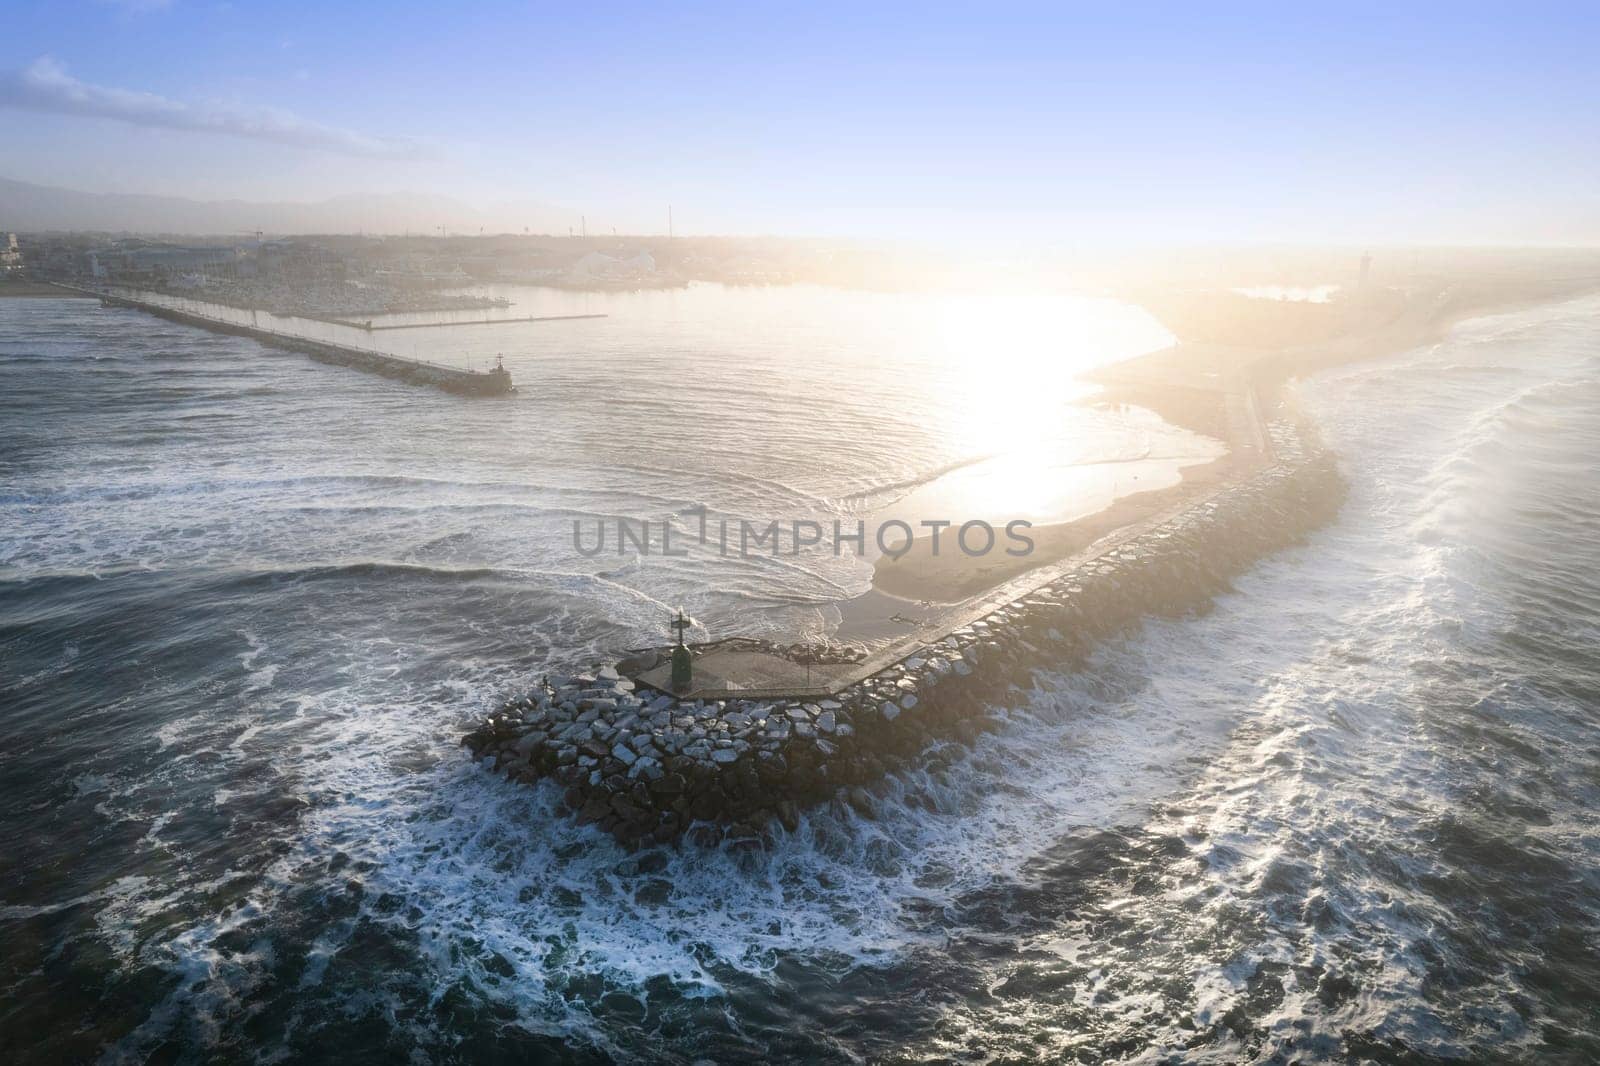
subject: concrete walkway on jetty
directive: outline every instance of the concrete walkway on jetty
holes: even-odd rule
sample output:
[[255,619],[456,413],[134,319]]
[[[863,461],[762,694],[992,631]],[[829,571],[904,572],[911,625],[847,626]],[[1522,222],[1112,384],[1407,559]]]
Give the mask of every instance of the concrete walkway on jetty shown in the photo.
[[1148,389],[1185,390],[1221,410],[1229,460],[1227,474],[1203,490],[1103,536],[1082,551],[1037,568],[968,599],[949,604],[917,603],[874,591],[865,594],[888,603],[879,613],[892,615],[900,631],[859,662],[805,664],[774,651],[736,643],[690,646],[695,653],[692,689],[672,690],[667,648],[652,649],[623,661],[622,670],[634,684],[685,700],[745,698],[776,699],[818,699],[832,696],[864,679],[916,655],[952,634],[1064,577],[1191,510],[1201,507],[1240,481],[1272,465],[1278,457],[1249,371],[1261,353],[1238,348],[1182,345],[1120,364],[1094,374],[1095,382],[1134,394]]

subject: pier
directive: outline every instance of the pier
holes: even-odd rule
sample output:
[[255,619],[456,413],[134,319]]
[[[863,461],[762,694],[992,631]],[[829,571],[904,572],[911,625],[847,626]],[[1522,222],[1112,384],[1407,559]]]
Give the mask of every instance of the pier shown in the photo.
[[251,338],[274,348],[301,353],[319,362],[361,370],[408,383],[433,387],[457,394],[476,396],[500,396],[516,391],[510,375],[501,364],[487,371],[470,370],[297,335],[233,322],[128,296],[70,286],[60,287],[98,297],[104,306],[134,309],[172,321],[219,333]]

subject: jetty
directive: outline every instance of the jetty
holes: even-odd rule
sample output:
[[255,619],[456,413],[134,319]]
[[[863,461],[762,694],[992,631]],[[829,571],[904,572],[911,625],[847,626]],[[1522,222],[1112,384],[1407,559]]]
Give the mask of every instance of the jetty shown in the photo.
[[64,285],[60,287],[99,298],[103,306],[133,309],[172,321],[219,333],[251,338],[271,347],[303,354],[319,362],[361,370],[408,383],[438,388],[453,393],[471,396],[503,396],[516,391],[509,372],[498,362],[493,368],[482,371],[450,366],[369,349],[248,325],[173,307],[132,296]]
[[1293,544],[1338,512],[1344,486],[1331,455],[1323,453],[1300,463],[1275,464],[1189,511],[1146,529],[914,651],[826,695],[678,699],[674,694],[641,686],[610,665],[586,673],[547,679],[532,692],[509,701],[463,741],[486,768],[529,784],[553,780],[570,812],[633,848],[690,840],[711,847],[729,839],[757,845],[771,833],[798,829],[802,810],[818,803],[839,802],[871,817],[883,777],[901,766],[949,761],[1000,723],[991,710],[1009,692],[1027,688],[1033,671],[1080,666],[1098,642],[1136,626],[1145,616],[1179,614],[1200,608],[1259,558]]

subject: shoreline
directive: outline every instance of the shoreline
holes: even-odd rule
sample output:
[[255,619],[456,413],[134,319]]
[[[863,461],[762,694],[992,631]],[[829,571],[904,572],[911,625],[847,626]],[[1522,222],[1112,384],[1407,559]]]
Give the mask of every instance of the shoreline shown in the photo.
[[1068,521],[1034,526],[1028,531],[1036,546],[1027,557],[970,557],[958,552],[931,553],[928,538],[916,538],[899,558],[882,557],[874,564],[871,591],[915,603],[957,604],[1084,551],[1102,539],[1245,478],[1271,461],[1270,445],[1263,450],[1245,439],[1247,428],[1228,415],[1229,400],[1247,399],[1258,440],[1267,409],[1285,417],[1283,389],[1294,378],[1364,359],[1380,358],[1437,341],[1459,322],[1484,315],[1507,313],[1582,296],[1594,288],[1582,285],[1574,290],[1475,300],[1445,289],[1430,300],[1410,302],[1386,320],[1308,345],[1277,347],[1180,343],[1085,374],[1085,380],[1101,385],[1103,391],[1083,401],[1120,403],[1149,409],[1171,424],[1221,440],[1229,451],[1217,460],[1179,468],[1179,484],[1120,496],[1099,511]]
[[1191,386],[1113,381],[1117,369],[1140,363],[1141,376],[1153,367],[1146,361],[1164,355],[1163,364],[1186,359],[1186,350],[1181,344],[1107,368],[1101,381],[1103,391],[1084,401],[1117,403],[1149,409],[1169,423],[1222,441],[1228,450],[1217,459],[1179,467],[1177,484],[1120,495],[1099,511],[1067,521],[1036,525],[1028,531],[1036,544],[1029,556],[1017,557],[995,554],[976,558],[947,550],[935,556],[928,538],[914,538],[908,551],[897,558],[881,557],[874,565],[872,589],[909,601],[956,604],[1082,552],[1103,538],[1146,521],[1174,507],[1187,504],[1259,469],[1270,458],[1247,446],[1243,431],[1229,429],[1226,392]]
[[871,590],[913,602],[957,603],[1087,549],[1103,537],[1186,502],[1226,482],[1232,474],[1233,458],[1228,456],[1179,468],[1179,483],[1160,488],[1124,494],[1099,511],[1069,521],[1035,525],[1027,531],[1036,546],[1028,556],[1016,557],[995,553],[977,559],[947,548],[937,556],[921,549],[928,541],[914,540],[911,550],[896,560],[880,559],[875,565]]

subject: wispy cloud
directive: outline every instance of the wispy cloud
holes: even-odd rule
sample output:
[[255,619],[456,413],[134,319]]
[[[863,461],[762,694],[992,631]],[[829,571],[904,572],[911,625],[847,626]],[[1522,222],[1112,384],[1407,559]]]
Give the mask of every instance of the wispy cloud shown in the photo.
[[154,11],[163,10],[171,6],[173,0],[100,0],[104,5],[118,8],[131,15],[146,14]]
[[316,123],[277,108],[242,109],[228,106],[191,104],[150,93],[90,84],[75,78],[53,57],[43,56],[21,71],[0,73],[0,106],[57,114],[114,119],[136,125],[234,136],[351,155],[381,158],[417,158],[428,154],[423,144],[408,138],[381,138]]

